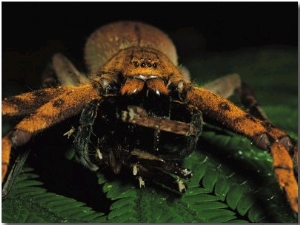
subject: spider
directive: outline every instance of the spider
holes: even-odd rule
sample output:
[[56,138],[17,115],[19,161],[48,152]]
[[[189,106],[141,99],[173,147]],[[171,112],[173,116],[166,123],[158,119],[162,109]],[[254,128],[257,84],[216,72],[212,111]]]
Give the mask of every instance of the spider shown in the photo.
[[[271,123],[259,106],[256,99],[250,89],[237,74],[228,75],[202,87],[197,87],[192,84],[185,69],[178,66],[176,49],[173,43],[165,33],[150,25],[133,21],[119,21],[99,28],[88,39],[85,48],[85,59],[89,71],[88,75],[79,72],[67,58],[60,54],[54,55],[52,63],[43,78],[43,88],[38,90],[6,98],[2,102],[2,115],[8,117],[17,117],[22,118],[14,129],[2,138],[2,183],[7,179],[8,169],[11,162],[11,150],[25,144],[36,134],[75,115],[80,115],[79,125],[70,129],[65,135],[74,138],[77,161],[92,171],[107,167],[117,174],[124,169],[131,170],[138,180],[141,187],[145,186],[145,180],[164,184],[181,192],[185,191],[186,187],[180,178],[189,178],[193,172],[180,166],[179,162],[193,151],[201,134],[203,122],[210,121],[249,138],[258,148],[270,151],[276,176],[280,186],[285,192],[293,212],[298,213],[298,185],[294,172],[297,173],[298,151],[297,141]],[[234,92],[238,93],[247,110],[242,110],[227,99]]]

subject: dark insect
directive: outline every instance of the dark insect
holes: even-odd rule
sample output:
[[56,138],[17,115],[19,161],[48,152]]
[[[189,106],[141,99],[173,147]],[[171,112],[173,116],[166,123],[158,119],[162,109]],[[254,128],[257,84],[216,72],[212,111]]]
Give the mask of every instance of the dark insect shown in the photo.
[[[117,174],[124,170],[129,170],[138,180],[140,187],[145,187],[145,179],[163,185],[178,192],[184,192],[186,187],[182,179],[189,178],[193,172],[180,166],[180,161],[194,150],[202,130],[203,121],[213,122],[247,137],[258,147],[271,152],[274,168],[280,187],[285,190],[287,198],[293,211],[298,213],[298,186],[294,173],[297,169],[298,142],[279,129],[273,126],[259,106],[251,90],[242,82],[236,73],[217,80],[201,88],[193,86],[184,69],[178,66],[176,50],[171,40],[162,32],[156,28],[143,23],[122,21],[106,25],[95,31],[88,39],[85,50],[85,58],[89,71],[88,75],[80,73],[67,58],[60,54],[54,55],[51,67],[44,75],[43,84],[45,88],[4,99],[2,103],[2,115],[8,117],[17,116],[23,118],[12,131],[2,138],[2,180],[11,179],[7,177],[11,150],[28,142],[32,136],[75,115],[80,115],[79,125],[69,130],[65,135],[74,138],[77,162],[94,171],[107,167]],[[235,92],[238,93],[248,112],[242,110],[226,99]],[[17,171],[18,167],[11,167]]]

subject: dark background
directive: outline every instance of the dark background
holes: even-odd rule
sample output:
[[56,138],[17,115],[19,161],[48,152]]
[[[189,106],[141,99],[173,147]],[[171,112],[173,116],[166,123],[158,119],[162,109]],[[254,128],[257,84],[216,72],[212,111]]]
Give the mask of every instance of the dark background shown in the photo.
[[118,20],[137,20],[149,23],[160,28],[168,34],[174,41],[178,51],[179,59],[184,60],[202,51],[226,51],[249,47],[256,47],[268,45],[279,45],[298,46],[298,2],[293,2],[89,2],[85,3],[81,2],[2,2],[2,35],[3,77],[9,77],[22,76],[25,83],[36,74],[41,74],[47,62],[55,52],[59,51],[67,55],[79,69],[84,69],[82,53],[85,41],[91,32],[101,25]]
[[207,48],[211,50],[224,50],[241,47],[268,44],[282,44],[297,45],[298,5],[297,1],[293,2],[190,2],[93,2],[85,3],[79,2],[67,3],[59,2],[37,3],[2,3],[3,48],[26,48],[44,45],[45,40],[51,39],[55,39],[73,42],[82,42],[94,29],[106,23],[118,20],[138,20],[150,23],[160,28],[169,33],[175,32],[183,28],[192,27],[196,30],[204,35],[207,40]]

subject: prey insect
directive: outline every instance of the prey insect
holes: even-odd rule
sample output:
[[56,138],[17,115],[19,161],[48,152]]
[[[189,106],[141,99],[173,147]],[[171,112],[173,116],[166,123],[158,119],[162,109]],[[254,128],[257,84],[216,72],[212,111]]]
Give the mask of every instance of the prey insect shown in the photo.
[[[129,21],[121,21],[104,26],[95,31],[86,42],[85,57],[89,73],[85,75],[77,70],[69,60],[60,54],[54,55],[51,67],[56,76],[46,72],[43,81],[45,88],[4,99],[2,103],[2,115],[9,118],[17,116],[21,119],[14,129],[2,138],[2,181],[7,180],[8,167],[11,162],[11,151],[27,142],[36,134],[75,115],[80,115],[79,125],[66,132],[66,136],[74,139],[77,161],[94,172],[108,166],[116,175],[126,169],[138,178],[140,187],[145,187],[145,180],[162,184],[183,193],[187,189],[182,180],[191,176],[193,172],[180,166],[180,162],[194,150],[201,134],[204,121],[213,121],[221,126],[247,137],[259,148],[270,151],[273,158],[274,170],[280,186],[286,193],[287,198],[293,211],[298,213],[298,186],[294,171],[297,172],[298,154],[298,143],[283,131],[273,126],[259,106],[255,97],[247,85],[243,83],[236,73],[217,80],[203,87],[196,87],[189,79],[184,76],[185,72],[178,66],[176,50],[171,40],[160,30],[144,23]],[[236,91],[248,111],[242,110],[226,99]]]

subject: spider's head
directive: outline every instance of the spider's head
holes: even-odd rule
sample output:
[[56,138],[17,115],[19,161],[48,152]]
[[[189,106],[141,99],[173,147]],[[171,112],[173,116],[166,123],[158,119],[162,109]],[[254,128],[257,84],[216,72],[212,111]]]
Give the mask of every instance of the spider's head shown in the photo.
[[142,92],[147,94],[153,93],[157,96],[170,96],[174,91],[181,92],[187,82],[178,68],[169,58],[159,51],[151,48],[131,47],[121,51],[112,58],[100,71],[101,71],[98,75],[102,87],[105,91],[105,94],[112,93],[118,93],[124,96],[131,96]]
[[168,95],[167,80],[168,82],[168,75],[165,70],[165,66],[164,57],[161,53],[155,50],[151,49],[132,48],[124,51],[124,57],[123,66],[121,69],[124,81],[119,92],[123,95],[130,95],[135,94],[141,91],[146,89],[147,92],[153,92],[158,95]]

